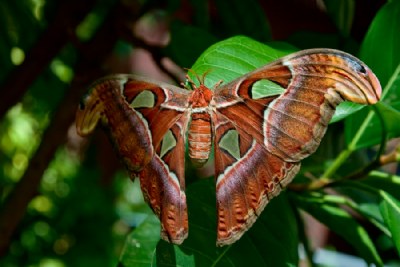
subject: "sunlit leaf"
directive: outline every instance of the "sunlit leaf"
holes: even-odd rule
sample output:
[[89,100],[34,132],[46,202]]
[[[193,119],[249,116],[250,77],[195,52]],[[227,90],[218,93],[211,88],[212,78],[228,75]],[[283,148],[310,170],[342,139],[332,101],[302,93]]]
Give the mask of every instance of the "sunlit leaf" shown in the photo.
[[362,180],[363,183],[368,185],[371,187],[376,189],[385,191],[397,198],[400,199],[400,176],[380,171],[373,171],[367,177]]
[[284,44],[278,44],[276,48],[266,45],[244,36],[238,36],[227,39],[212,46],[202,53],[195,63],[192,68],[197,73],[203,73],[208,72],[205,82],[208,87],[212,88],[217,82],[221,80],[226,83],[240,76],[266,64],[287,54],[296,50],[294,48]]
[[[275,60],[297,50],[295,48],[285,43],[268,43],[268,45],[261,43],[247,37],[241,36],[236,36],[217,43],[206,50],[197,60],[192,68],[195,73],[203,74],[207,72],[205,83],[208,87],[212,88],[218,81],[228,82],[259,67],[263,66],[274,60]],[[334,116],[332,122],[340,120],[364,107],[351,103],[342,103],[337,108]],[[265,90],[269,90],[267,87]]]

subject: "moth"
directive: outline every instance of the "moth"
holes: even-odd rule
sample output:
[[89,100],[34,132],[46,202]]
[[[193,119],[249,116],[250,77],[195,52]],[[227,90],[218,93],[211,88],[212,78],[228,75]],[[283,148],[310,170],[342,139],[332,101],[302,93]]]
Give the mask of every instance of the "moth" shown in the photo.
[[[329,49],[310,49],[291,54],[266,65],[225,84],[217,83],[212,89],[204,85],[204,77],[199,78],[199,87],[189,78],[190,90],[128,74],[112,75],[99,80],[92,85],[90,91],[82,100],[77,111],[76,122],[78,135],[86,136],[93,132],[99,121],[106,128],[116,149],[132,178],[139,177],[142,191],[145,199],[161,222],[161,239],[180,245],[188,236],[188,221],[185,191],[185,148],[188,141],[188,155],[195,166],[202,166],[208,159],[214,148],[217,209],[217,245],[221,246],[235,242],[250,228],[270,200],[291,182],[299,170],[301,161],[317,149],[338,104],[345,100],[363,104],[375,104],[381,97],[381,87],[377,78],[365,64],[353,56],[341,51]],[[266,79],[285,89],[282,94],[265,96],[255,93],[254,84]]]

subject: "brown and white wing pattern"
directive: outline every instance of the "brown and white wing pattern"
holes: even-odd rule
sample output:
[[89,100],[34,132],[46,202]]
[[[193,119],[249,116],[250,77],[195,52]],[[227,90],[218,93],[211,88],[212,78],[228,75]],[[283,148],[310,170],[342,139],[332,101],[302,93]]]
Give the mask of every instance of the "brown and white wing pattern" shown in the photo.
[[188,229],[184,174],[185,138],[186,129],[190,118],[187,111],[189,91],[169,85],[140,79],[133,75],[114,75],[102,79],[92,85],[90,92],[83,100],[77,112],[77,131],[82,135],[91,134],[99,119],[108,131],[115,148],[129,171],[132,178],[139,177],[141,186],[145,199],[161,221],[161,237],[168,241],[179,244],[187,237]]
[[249,132],[231,122],[220,114],[215,114],[213,118],[215,130],[215,160],[218,225],[217,234],[217,245],[223,245],[230,244],[238,240],[241,236],[255,221],[271,198],[279,194],[281,190],[292,180],[299,169],[301,163],[291,162],[286,162],[266,150],[262,143],[258,142]]
[[[99,122],[106,128],[116,149],[132,178],[139,177],[144,197],[161,222],[161,238],[179,245],[188,235],[188,223],[184,176],[186,136],[189,132],[189,155],[200,167],[207,159],[213,142],[215,153],[215,170],[218,217],[217,245],[230,244],[239,239],[246,230],[250,228],[271,198],[279,194],[295,176],[300,167],[300,161],[314,152],[319,145],[337,105],[346,100],[363,104],[375,104],[381,96],[381,88],[378,80],[365,64],[349,54],[332,49],[313,49],[298,52],[264,66],[212,91],[201,82],[200,86],[191,91],[131,75],[115,75],[104,78],[93,84],[89,93],[83,99],[77,111],[76,124],[78,133],[83,136],[90,134]],[[283,94],[271,95],[256,90],[256,83],[267,80],[284,88]]]
[[[338,104],[345,100],[363,104],[374,104],[380,99],[381,88],[378,80],[365,64],[351,55],[340,51],[327,49],[311,49],[292,54],[254,71],[216,90],[214,100],[215,111],[213,115],[217,198],[218,222],[218,245],[232,244],[251,226],[270,199],[275,196],[292,180],[299,169],[300,161],[311,154],[317,149]],[[276,83],[286,90],[282,95],[253,98],[253,85],[257,82],[265,79]]]

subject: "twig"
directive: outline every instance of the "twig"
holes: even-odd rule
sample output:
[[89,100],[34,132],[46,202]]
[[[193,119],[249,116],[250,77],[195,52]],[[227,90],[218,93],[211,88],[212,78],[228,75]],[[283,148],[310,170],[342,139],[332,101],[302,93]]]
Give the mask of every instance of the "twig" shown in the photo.
[[350,180],[352,181],[361,179],[368,175],[371,171],[383,166],[391,163],[398,162],[400,158],[400,151],[399,147],[389,154],[381,155],[377,160],[373,161],[368,165],[360,170],[353,173],[340,179],[333,180],[328,178],[321,178],[305,184],[292,184],[288,186],[291,190],[296,191],[309,191],[320,190],[332,186],[337,183]]

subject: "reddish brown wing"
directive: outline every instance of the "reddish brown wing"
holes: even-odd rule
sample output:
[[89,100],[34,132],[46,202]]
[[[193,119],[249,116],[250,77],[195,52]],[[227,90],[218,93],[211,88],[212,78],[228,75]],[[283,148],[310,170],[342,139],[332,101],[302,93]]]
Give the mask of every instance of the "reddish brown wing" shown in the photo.
[[[160,218],[161,226],[161,238],[167,241],[177,244],[181,244],[188,235],[188,222],[185,189],[184,173],[185,143],[185,135],[188,119],[186,116],[182,116],[170,129],[167,134],[157,152],[150,163],[139,173],[141,187],[146,201],[149,203],[156,215]],[[169,142],[168,146],[163,142]]]
[[[299,169],[300,161],[316,150],[324,134],[337,105],[345,100],[363,104],[374,104],[380,99],[381,88],[377,79],[367,66],[354,57],[341,51],[326,49],[313,49],[295,53],[254,71],[216,90],[214,100],[216,108],[213,117],[215,140],[215,160],[217,187],[218,230],[218,245],[226,245],[234,242],[253,224],[257,216],[272,197],[277,195],[293,178]],[[253,98],[255,83],[265,79],[270,80],[286,89],[282,95]]]
[[[278,157],[270,153],[245,130],[228,120],[221,114],[215,113],[213,119],[215,130],[215,158],[216,180],[217,208],[218,218],[217,245],[223,245],[230,244],[238,240],[241,236],[255,221],[271,198],[279,194],[281,190],[292,180],[299,169],[301,163],[296,163],[286,162]],[[237,146],[238,150],[231,150]]]
[[188,91],[169,85],[154,82],[131,75],[116,75],[104,78],[93,85],[91,91],[84,99],[77,113],[77,131],[82,135],[86,135],[93,131],[98,121],[101,120],[108,130],[117,151],[130,172],[132,178],[139,176],[144,197],[161,221],[161,237],[168,241],[179,244],[187,237],[188,228],[184,176],[185,134],[189,117],[187,112],[188,102]]
[[[92,133],[99,122],[106,127],[114,144],[116,149],[130,172],[139,172],[145,165],[149,163],[154,153],[151,134],[149,131],[146,121],[142,119],[142,115],[130,107],[128,102],[122,97],[121,93],[124,84],[126,80],[125,76],[112,76],[101,79],[93,84],[89,92],[82,100],[77,111],[76,118],[76,126],[78,134],[82,136],[86,136]],[[136,151],[133,155],[131,151]]]

